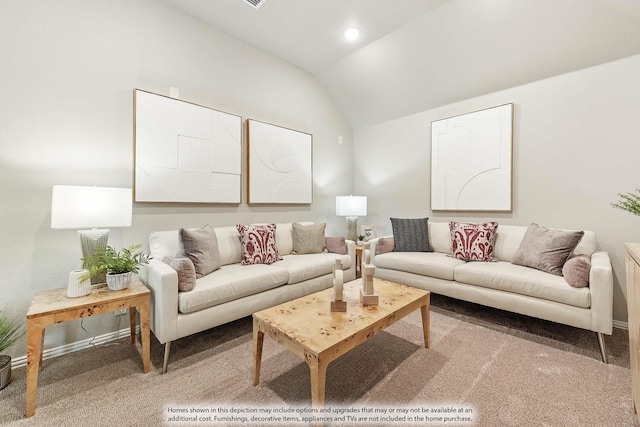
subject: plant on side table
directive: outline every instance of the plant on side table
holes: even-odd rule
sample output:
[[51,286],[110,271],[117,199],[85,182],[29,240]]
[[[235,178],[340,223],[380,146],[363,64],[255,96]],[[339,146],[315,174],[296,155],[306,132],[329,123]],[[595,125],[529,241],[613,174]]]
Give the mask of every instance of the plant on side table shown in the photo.
[[106,281],[110,290],[119,290],[128,288],[133,274],[138,272],[141,265],[148,263],[151,258],[149,255],[137,250],[142,246],[139,245],[133,245],[127,248],[123,248],[120,252],[109,246],[96,248],[94,254],[82,259],[88,272],[80,279],[85,280],[106,273]]
[[[0,353],[15,343],[18,339],[24,335],[22,324],[7,316],[6,312],[0,311]],[[9,383],[11,379],[11,358],[12,357],[0,354],[0,390],[6,387]]]

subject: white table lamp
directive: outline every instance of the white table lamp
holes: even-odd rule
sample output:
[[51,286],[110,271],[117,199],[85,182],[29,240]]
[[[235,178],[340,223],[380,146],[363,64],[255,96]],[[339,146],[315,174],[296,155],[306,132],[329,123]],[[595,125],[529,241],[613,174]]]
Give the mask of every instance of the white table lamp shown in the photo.
[[346,217],[348,228],[348,234],[347,238],[354,241],[357,241],[357,232],[356,234],[357,218],[360,216],[367,216],[367,196],[336,196],[336,215]]
[[132,190],[128,188],[120,188],[54,185],[52,195],[51,228],[56,229],[78,229],[84,259],[93,253],[97,247],[107,247],[109,227],[124,227],[131,226],[132,220]]

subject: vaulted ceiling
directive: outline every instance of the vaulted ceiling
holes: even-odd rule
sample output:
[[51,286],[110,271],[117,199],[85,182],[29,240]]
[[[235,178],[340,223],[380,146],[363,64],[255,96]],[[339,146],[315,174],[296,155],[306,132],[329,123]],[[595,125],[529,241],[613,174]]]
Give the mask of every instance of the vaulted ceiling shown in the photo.
[[[299,67],[317,78],[330,94],[354,128],[395,118],[488,93],[630,56],[640,54],[640,0],[265,0],[257,10],[243,0],[160,0],[210,25]],[[343,31],[352,25],[360,29],[360,38],[350,43],[343,38]]]

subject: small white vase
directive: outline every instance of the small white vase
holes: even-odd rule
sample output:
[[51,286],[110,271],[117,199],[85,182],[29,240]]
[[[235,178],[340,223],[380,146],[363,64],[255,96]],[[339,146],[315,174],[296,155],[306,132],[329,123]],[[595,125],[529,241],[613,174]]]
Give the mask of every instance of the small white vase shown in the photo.
[[90,279],[82,281],[79,279],[88,271],[84,269],[78,269],[70,272],[69,276],[67,292],[67,297],[71,298],[75,298],[85,296],[91,294],[91,283]]
[[106,281],[108,286],[110,290],[115,291],[125,289],[129,287],[133,274],[133,272],[126,272],[128,273],[113,274],[107,273],[106,277]]

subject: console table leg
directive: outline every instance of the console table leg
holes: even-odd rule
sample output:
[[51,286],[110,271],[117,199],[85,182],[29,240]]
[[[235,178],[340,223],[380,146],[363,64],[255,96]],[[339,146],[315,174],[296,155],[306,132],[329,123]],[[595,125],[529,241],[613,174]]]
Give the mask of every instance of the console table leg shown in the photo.
[[26,417],[30,417],[35,414],[37,391],[38,376],[42,358],[42,345],[44,330],[44,326],[38,321],[28,321],[27,330],[27,373],[26,382]]

